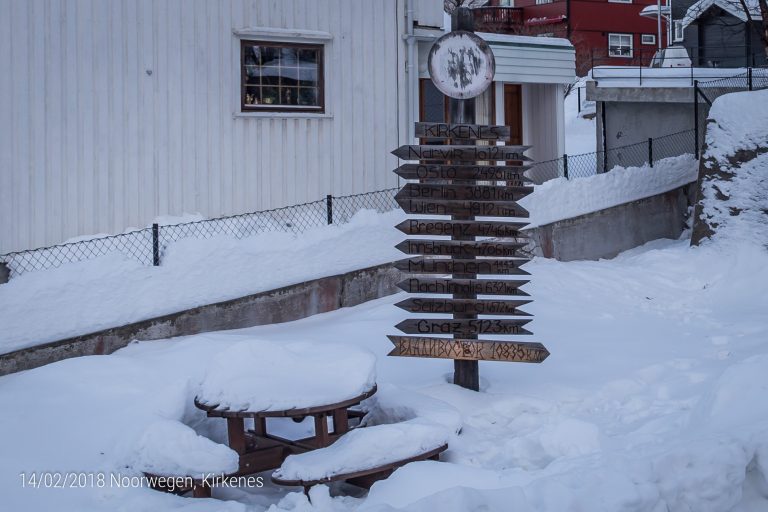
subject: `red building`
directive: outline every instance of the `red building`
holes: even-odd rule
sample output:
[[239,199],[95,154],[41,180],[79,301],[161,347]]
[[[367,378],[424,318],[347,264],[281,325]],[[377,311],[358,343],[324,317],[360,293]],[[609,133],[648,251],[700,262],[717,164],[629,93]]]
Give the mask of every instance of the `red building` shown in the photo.
[[[584,76],[593,65],[647,65],[657,48],[657,20],[640,16],[640,10],[649,5],[656,5],[656,0],[490,0],[488,5],[475,9],[475,30],[489,32],[525,35],[563,37],[569,39],[576,49],[577,75]],[[666,37],[666,27],[662,25],[662,38]]]

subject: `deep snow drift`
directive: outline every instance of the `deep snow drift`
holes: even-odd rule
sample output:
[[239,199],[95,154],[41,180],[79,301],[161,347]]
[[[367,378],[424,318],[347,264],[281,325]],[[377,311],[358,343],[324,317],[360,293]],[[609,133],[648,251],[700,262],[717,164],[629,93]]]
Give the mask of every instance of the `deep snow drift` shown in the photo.
[[[117,253],[93,260],[70,264],[51,270],[23,274],[0,287],[0,353],[135,322],[211,303],[228,300],[317,278],[334,275],[400,259],[404,255],[393,247],[406,237],[393,227],[407,217],[399,210],[380,215],[372,211],[360,211],[347,224],[321,227],[301,233],[271,232],[240,240],[225,236],[205,240],[186,239],[170,245],[161,267],[144,266]],[[520,203],[531,212],[530,223],[534,226],[577,216],[667,191],[695,180],[697,165],[692,157],[685,155],[658,161],[654,167],[618,168],[609,173],[574,180],[556,179],[539,186]]]
[[[683,241],[657,241],[608,261],[563,263],[537,258],[529,265],[533,340],[543,342],[552,354],[543,364],[481,363],[482,393],[473,393],[446,383],[452,370],[451,361],[385,357],[392,346],[386,337],[408,314],[393,305],[403,294],[291,323],[131,345],[113,355],[79,358],[0,378],[0,486],[4,509],[32,511],[287,510],[397,510],[452,511],[479,510],[626,512],[755,512],[768,510],[768,320],[768,256],[762,247],[746,243],[691,248]],[[246,489],[214,489],[215,500],[196,500],[163,494],[141,487],[29,488],[22,485],[20,472],[77,471],[134,476],[149,463],[146,432],[160,421],[180,421],[216,442],[225,440],[224,421],[207,418],[191,404],[214,357],[236,344],[247,340],[286,343],[301,340],[320,347],[327,343],[345,343],[368,349],[377,356],[377,380],[386,409],[403,411],[382,422],[403,421],[421,415],[450,429],[463,422],[461,434],[452,440],[442,462],[422,462],[406,466],[365,494],[353,487],[333,485],[332,495],[348,490],[353,496],[332,498],[324,485],[312,489],[312,505],[298,489],[266,486]],[[273,426],[297,437],[312,426],[288,421]],[[226,463],[226,453],[209,454],[218,465]],[[414,389],[433,400],[414,400]]]

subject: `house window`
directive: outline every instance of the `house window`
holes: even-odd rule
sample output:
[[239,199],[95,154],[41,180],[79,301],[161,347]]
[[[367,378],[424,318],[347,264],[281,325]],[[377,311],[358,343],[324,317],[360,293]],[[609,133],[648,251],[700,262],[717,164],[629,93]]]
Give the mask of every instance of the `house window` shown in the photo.
[[678,42],[683,41],[684,37],[684,27],[682,21],[678,20],[674,22],[674,42]]
[[513,7],[513,0],[500,0],[499,2],[499,6],[504,7]]
[[609,56],[614,57],[632,57],[633,51],[632,44],[633,34],[620,34],[610,33],[608,36]]
[[610,4],[611,3],[620,3],[631,4],[632,2],[632,0],[608,0]]
[[299,44],[242,40],[241,45],[241,107],[243,111],[269,111],[324,112],[323,67],[323,46],[314,44]]
[[553,3],[554,0],[536,0],[536,4],[538,5],[545,4]]
[[656,43],[656,36],[652,34],[642,34],[641,37],[641,44],[648,45],[655,45]]

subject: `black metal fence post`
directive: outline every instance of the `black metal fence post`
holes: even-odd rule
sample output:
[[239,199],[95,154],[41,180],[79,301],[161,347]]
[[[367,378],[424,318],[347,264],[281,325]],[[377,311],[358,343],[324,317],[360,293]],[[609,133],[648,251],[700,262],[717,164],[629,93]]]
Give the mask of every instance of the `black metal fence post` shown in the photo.
[[8,282],[10,277],[10,271],[6,262],[0,261],[0,284],[4,284]]
[[581,87],[577,87],[577,91],[578,103],[577,102],[578,113],[582,112],[581,111]]
[[648,161],[651,168],[653,167],[653,138],[648,137]]
[[328,226],[329,225],[333,224],[333,197],[330,193],[326,197],[327,222]]
[[694,110],[694,153],[697,160],[699,159],[699,120],[698,97],[698,80],[694,80],[693,96]]
[[159,231],[159,225],[155,222],[152,226],[152,239],[153,261],[153,266],[160,266],[160,254]]
[[569,179],[568,160],[568,155],[564,153],[563,158],[563,174],[565,179]]
[[753,90],[753,79],[752,68],[750,67],[749,66],[747,75],[748,79],[748,90],[751,91]]

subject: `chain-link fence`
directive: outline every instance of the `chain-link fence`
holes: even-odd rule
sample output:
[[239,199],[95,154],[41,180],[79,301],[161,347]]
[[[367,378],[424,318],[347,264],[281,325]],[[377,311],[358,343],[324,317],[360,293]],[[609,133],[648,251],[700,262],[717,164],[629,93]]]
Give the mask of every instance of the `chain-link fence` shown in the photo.
[[347,223],[356,212],[365,209],[372,209],[383,213],[399,207],[393,198],[399,188],[392,188],[374,192],[345,196],[328,196],[324,199],[308,203],[275,209],[172,225],[153,225],[147,228],[117,235],[95,238],[36,249],[9,253],[0,255],[0,264],[6,268],[11,278],[30,271],[54,268],[69,263],[93,259],[116,252],[146,265],[159,265],[167,248],[172,243],[187,238],[209,238],[224,235],[239,239],[266,232],[280,231],[298,233],[323,225]]
[[710,108],[714,100],[720,96],[731,93],[764,89],[768,88],[768,68],[749,68],[744,72],[730,77],[704,81],[695,81],[694,86],[693,105],[694,109],[696,154],[697,158],[704,141],[706,124]]
[[641,167],[647,164],[652,167],[655,162],[661,159],[686,154],[692,154],[694,150],[694,130],[691,129],[637,143],[614,148],[607,151],[602,151],[573,155],[564,155],[560,158],[536,163],[533,166],[532,175],[542,177],[544,181],[558,177],[564,177],[568,179],[588,177],[600,173],[607,172],[617,167]]

